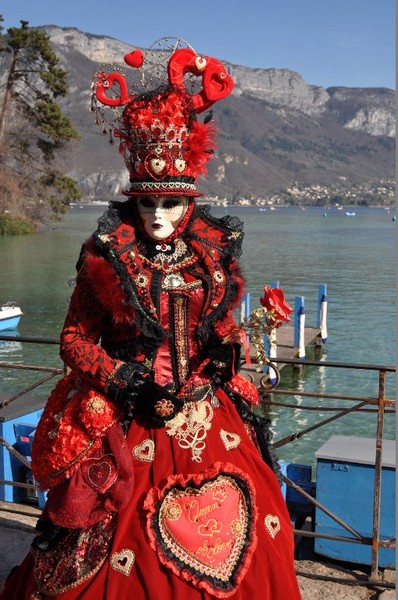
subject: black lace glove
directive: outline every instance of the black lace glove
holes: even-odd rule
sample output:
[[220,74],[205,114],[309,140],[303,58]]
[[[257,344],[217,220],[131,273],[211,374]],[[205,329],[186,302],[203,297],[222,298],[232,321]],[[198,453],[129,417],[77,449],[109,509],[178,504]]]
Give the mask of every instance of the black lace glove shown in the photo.
[[149,379],[141,386],[134,404],[134,410],[135,414],[146,414],[153,425],[161,427],[168,421],[174,418],[176,414],[183,406],[184,402],[172,394],[154,381]]
[[236,343],[223,344],[221,343],[216,346],[212,347],[207,350],[207,356],[212,358],[206,368],[206,374],[211,377],[217,385],[229,381],[233,375],[239,370],[240,356],[240,345]]
[[140,414],[144,414],[150,419],[152,424],[158,426],[164,426],[165,422],[171,420],[175,415],[183,406],[183,401],[174,396],[163,387],[153,381],[151,372],[141,363],[126,363],[119,368],[109,383],[107,390],[110,397],[117,402],[124,406],[126,413],[126,420],[128,421]]
[[107,392],[110,398],[116,402],[125,406],[126,409],[129,409],[130,405],[133,404],[138,394],[141,387],[151,375],[151,372],[141,363],[134,362],[130,363],[123,363],[118,369],[109,379],[107,387]]

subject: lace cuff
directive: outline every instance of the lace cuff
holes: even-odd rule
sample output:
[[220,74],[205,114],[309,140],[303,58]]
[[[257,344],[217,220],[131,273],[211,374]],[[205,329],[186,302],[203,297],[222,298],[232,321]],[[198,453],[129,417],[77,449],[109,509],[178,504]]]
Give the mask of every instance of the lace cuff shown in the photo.
[[106,391],[110,398],[115,401],[124,404],[126,403],[131,404],[139,392],[141,387],[145,382],[150,373],[150,371],[142,363],[134,362],[132,363],[120,363],[108,378]]

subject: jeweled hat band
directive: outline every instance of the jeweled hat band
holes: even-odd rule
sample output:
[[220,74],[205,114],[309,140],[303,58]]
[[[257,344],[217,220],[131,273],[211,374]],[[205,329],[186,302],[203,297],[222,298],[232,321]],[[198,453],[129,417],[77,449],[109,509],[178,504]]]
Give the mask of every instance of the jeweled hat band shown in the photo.
[[131,186],[129,191],[123,191],[122,193],[127,196],[156,195],[156,194],[169,195],[199,196],[203,195],[197,191],[195,180],[191,177],[181,178],[167,177],[163,181],[143,180],[136,180],[130,179]]

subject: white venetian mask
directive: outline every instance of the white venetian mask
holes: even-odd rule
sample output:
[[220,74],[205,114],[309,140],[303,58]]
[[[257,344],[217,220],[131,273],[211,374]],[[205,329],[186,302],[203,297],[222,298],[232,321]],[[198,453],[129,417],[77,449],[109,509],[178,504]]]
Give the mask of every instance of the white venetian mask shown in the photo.
[[155,240],[162,240],[168,238],[175,230],[183,218],[187,210],[188,204],[188,196],[143,196],[138,199],[138,210],[143,223],[144,229],[148,236]]

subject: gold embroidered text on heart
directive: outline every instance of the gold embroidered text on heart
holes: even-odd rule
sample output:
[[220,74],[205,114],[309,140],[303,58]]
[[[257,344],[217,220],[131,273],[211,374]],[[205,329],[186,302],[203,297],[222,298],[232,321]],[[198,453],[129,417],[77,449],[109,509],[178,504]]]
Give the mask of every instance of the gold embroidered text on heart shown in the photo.
[[254,489],[247,475],[228,463],[214,463],[216,464],[201,474],[191,474],[187,476],[180,474],[170,477],[162,488],[152,488],[144,502],[144,508],[148,511],[147,524],[151,545],[157,553],[161,562],[184,580],[188,580],[199,589],[205,590],[218,598],[226,598],[234,592],[249,566],[257,540],[255,524],[257,517]]

